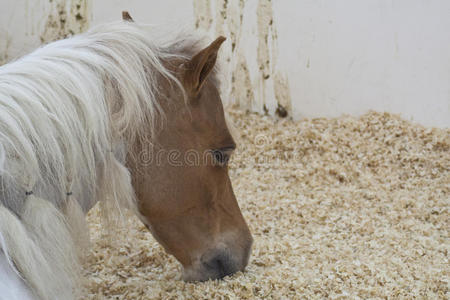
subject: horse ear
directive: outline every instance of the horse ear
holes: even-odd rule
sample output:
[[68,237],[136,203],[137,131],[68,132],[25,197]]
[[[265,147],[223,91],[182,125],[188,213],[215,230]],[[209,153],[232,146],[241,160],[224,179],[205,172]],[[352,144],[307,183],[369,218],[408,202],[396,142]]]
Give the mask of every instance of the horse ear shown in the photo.
[[213,69],[216,62],[217,56],[218,51],[221,45],[227,38],[220,36],[213,42],[207,47],[202,50],[193,57],[189,62],[185,64],[186,69],[184,77],[184,81],[185,87],[192,95],[197,95],[199,91],[200,91],[208,76]]
[[134,21],[130,15],[128,11],[122,11],[122,17],[123,21],[131,22],[135,22]]

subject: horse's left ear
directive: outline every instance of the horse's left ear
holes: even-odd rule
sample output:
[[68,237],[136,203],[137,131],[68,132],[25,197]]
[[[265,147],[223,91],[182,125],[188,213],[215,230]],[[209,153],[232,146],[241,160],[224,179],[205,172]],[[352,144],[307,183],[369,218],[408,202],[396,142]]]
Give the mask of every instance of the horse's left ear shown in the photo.
[[128,11],[122,11],[122,17],[123,21],[131,22],[135,22],[134,21],[130,15]]
[[221,45],[227,38],[220,36],[213,42],[207,47],[202,50],[198,53],[188,62],[185,65],[186,70],[184,76],[184,82],[186,90],[193,95],[197,95],[201,89],[211,71],[212,71],[216,62],[218,52]]

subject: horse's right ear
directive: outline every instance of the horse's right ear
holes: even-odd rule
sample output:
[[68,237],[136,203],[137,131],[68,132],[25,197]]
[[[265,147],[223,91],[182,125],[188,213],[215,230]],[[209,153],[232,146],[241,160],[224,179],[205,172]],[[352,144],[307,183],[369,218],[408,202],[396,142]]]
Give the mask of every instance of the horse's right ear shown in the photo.
[[218,52],[222,43],[227,39],[221,35],[207,47],[202,50],[195,55],[191,60],[184,64],[185,68],[186,68],[184,76],[184,84],[186,89],[191,95],[196,96],[200,91],[208,76],[213,69],[216,62]]
[[125,21],[130,22],[134,22],[134,21],[130,15],[128,11],[122,11],[122,19]]

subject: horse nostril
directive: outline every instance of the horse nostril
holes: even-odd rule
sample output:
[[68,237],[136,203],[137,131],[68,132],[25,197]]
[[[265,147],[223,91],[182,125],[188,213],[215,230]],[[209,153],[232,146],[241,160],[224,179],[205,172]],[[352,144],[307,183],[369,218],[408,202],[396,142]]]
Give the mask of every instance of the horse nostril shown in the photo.
[[205,267],[216,275],[215,278],[219,279],[232,274],[236,272],[237,270],[234,263],[232,261],[228,255],[224,254],[219,254],[204,263]]

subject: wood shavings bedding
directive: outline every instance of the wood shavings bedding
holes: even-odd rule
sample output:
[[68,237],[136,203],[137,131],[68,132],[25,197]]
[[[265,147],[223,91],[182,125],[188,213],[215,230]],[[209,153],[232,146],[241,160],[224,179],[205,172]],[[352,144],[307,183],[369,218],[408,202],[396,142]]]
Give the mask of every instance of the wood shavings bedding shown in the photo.
[[218,281],[193,284],[181,281],[180,267],[173,257],[167,255],[135,217],[128,217],[126,226],[121,229],[120,242],[113,247],[103,238],[98,210],[94,209],[89,216],[93,249],[85,268],[88,299],[258,299],[379,298],[449,298],[449,269],[448,255],[450,248],[449,230],[450,182],[450,130],[426,128],[403,120],[397,116],[385,113],[370,112],[359,118],[345,116],[334,119],[308,119],[297,122],[280,120],[232,109],[228,110],[238,134],[238,148],[230,164],[230,173],[237,198],[255,239],[251,260],[246,271]]

